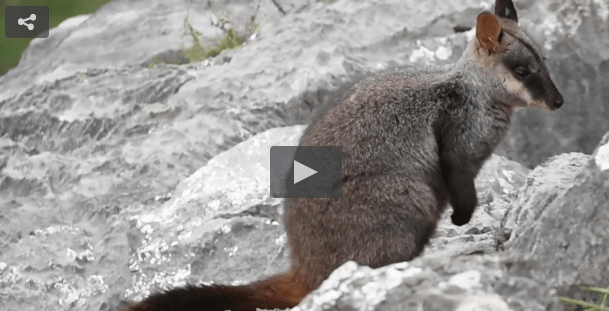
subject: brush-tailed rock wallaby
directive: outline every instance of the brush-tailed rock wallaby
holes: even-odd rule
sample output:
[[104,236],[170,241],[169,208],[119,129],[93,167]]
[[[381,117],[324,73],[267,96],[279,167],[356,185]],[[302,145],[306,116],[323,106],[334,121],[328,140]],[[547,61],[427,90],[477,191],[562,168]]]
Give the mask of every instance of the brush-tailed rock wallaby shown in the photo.
[[543,58],[528,36],[519,29],[516,10],[511,0],[496,0],[495,13],[483,12],[477,17],[476,36],[456,64],[438,67],[409,67],[389,70],[363,79],[316,118],[302,136],[301,146],[342,146],[342,197],[333,199],[286,199],[284,221],[291,252],[292,269],[282,274],[244,286],[189,286],[154,294],[142,301],[125,307],[129,311],[168,311],[221,310],[244,311],[293,307],[325,280],[333,270],[349,260],[374,268],[415,258],[423,251],[448,203],[453,207],[452,222],[459,226],[467,224],[478,203],[473,179],[506,132],[514,108],[529,106],[554,110],[563,105],[563,98],[551,79]]

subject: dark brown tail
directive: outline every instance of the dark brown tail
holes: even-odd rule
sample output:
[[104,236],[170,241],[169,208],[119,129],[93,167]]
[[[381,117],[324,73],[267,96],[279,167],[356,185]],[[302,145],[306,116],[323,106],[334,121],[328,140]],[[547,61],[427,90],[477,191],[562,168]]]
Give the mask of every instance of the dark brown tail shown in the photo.
[[294,272],[290,271],[249,285],[239,286],[188,286],[154,294],[139,303],[134,303],[121,310],[124,311],[168,311],[172,310],[189,311],[222,311],[226,310],[237,311],[256,311],[256,307],[262,309],[289,308],[296,306],[310,291],[298,278]]

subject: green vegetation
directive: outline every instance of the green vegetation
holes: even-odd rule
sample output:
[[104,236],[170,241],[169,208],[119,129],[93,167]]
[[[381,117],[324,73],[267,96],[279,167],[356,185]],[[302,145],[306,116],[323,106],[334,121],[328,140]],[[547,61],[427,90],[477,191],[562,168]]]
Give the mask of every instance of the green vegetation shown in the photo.
[[158,64],[163,63],[163,61],[159,59],[156,55],[153,55],[151,62],[149,66],[149,69],[151,69],[155,68]]
[[[214,46],[209,48],[205,48],[199,39],[202,34],[193,28],[186,17],[184,20],[184,28],[188,34],[192,37],[193,41],[192,46],[176,51],[172,50],[163,52],[152,56],[150,60],[143,64],[147,66],[151,69],[162,63],[167,64],[174,64],[179,65],[200,62],[210,57],[218,56],[223,50],[230,49],[240,46],[243,42],[242,37],[237,34],[237,32],[231,29],[227,31],[224,37]],[[221,18],[222,23],[227,22],[222,19]]]
[[564,303],[583,307],[583,311],[609,311],[609,307],[607,306],[607,302],[609,302],[609,288],[588,287],[584,287],[583,290],[586,291],[599,294],[601,296],[601,300],[598,306],[593,304],[582,301],[577,300],[564,297],[560,297],[559,300]]
[[[50,28],[55,27],[67,18],[78,15],[91,13],[112,0],[89,0],[85,1],[79,0],[6,0],[0,2],[0,76],[4,74],[10,69],[17,65],[23,53],[32,39],[21,39],[7,38],[4,34],[4,22],[5,18],[4,14],[6,6],[48,6],[50,9]],[[204,48],[198,39],[201,34],[193,29],[186,18],[184,22],[185,28],[193,38],[194,41],[192,46],[184,49],[181,54],[191,62],[198,62],[217,55],[223,50],[237,47],[243,43],[242,38],[233,30],[228,30],[225,37],[216,45],[208,49]],[[151,68],[160,63],[166,62],[160,57],[153,56],[150,66]],[[220,19],[224,23],[225,19]]]
[[253,16],[251,22],[251,27],[250,31],[252,34],[259,31],[260,27],[260,23],[255,20]]
[[184,26],[187,31],[193,38],[193,45],[183,50],[184,56],[188,58],[191,63],[200,62],[210,57],[216,56],[226,49],[231,49],[241,45],[243,42],[242,38],[232,29],[228,30],[225,37],[215,46],[208,49],[202,46],[198,38],[201,35],[198,31],[194,30],[186,17],[184,21]]
[[0,2],[0,75],[4,74],[11,68],[17,65],[23,52],[29,44],[32,39],[10,39],[6,37],[4,33],[5,19],[5,6],[48,6],[50,9],[50,28],[54,27],[58,25],[67,18],[78,15],[92,13],[102,5],[112,0],[45,0],[5,0]]

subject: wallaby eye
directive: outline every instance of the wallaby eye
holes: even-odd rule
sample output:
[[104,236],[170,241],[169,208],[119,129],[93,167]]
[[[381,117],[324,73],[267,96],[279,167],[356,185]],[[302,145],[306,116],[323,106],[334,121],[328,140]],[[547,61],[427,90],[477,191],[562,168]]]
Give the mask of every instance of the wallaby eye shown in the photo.
[[524,67],[516,67],[514,70],[515,75],[521,78],[525,78],[530,75],[530,72],[528,68]]

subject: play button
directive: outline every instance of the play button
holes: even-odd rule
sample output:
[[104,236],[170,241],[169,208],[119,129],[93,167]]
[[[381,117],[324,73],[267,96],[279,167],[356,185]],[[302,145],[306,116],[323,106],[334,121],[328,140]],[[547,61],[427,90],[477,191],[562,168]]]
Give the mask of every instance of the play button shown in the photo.
[[342,152],[340,147],[336,146],[274,146],[270,148],[270,191],[271,197],[278,198],[337,198],[341,196],[342,192]]
[[318,172],[294,160],[294,184],[295,184],[317,173]]

